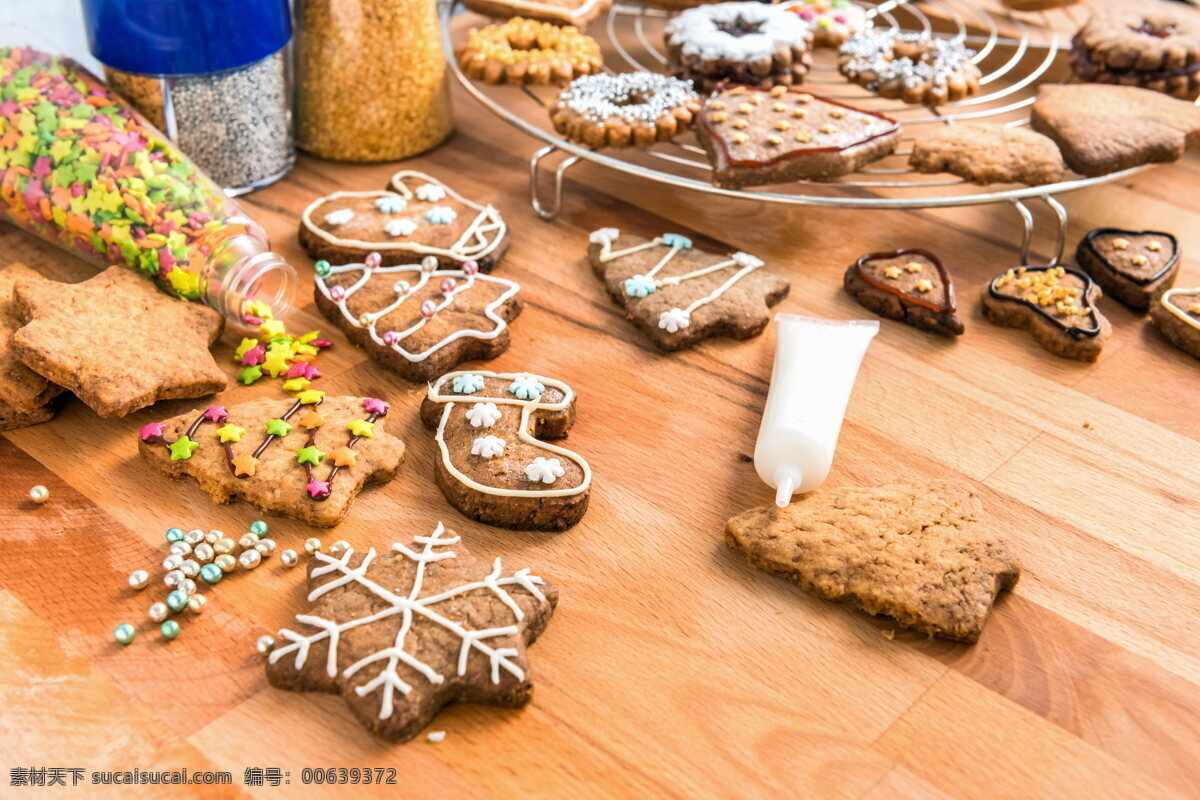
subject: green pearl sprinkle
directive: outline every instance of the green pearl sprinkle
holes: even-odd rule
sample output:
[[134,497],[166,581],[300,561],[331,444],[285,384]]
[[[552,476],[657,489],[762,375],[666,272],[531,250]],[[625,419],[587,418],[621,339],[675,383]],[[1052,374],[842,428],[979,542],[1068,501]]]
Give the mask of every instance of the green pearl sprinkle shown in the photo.
[[122,623],[115,628],[113,636],[115,641],[123,645],[128,645],[134,640],[136,633],[135,627],[128,623]]
[[177,527],[172,527],[165,532],[166,539],[168,543],[173,543],[181,541],[184,539],[185,534],[183,530]]
[[176,638],[181,631],[179,623],[174,620],[168,620],[163,622],[160,628],[160,631],[163,637],[168,640],[172,640]]
[[210,563],[204,565],[200,571],[200,576],[207,584],[212,585],[219,583],[223,576],[222,569],[215,564]]
[[181,611],[187,607],[189,596],[187,592],[178,588],[167,595],[166,602],[168,606],[172,611],[177,612]]
[[266,522],[261,520],[253,521],[249,528],[249,532],[252,533],[261,538],[268,532],[268,526]]
[[314,265],[314,269],[317,275],[322,278],[328,277],[331,273],[331,266],[329,261],[323,259],[315,262]]

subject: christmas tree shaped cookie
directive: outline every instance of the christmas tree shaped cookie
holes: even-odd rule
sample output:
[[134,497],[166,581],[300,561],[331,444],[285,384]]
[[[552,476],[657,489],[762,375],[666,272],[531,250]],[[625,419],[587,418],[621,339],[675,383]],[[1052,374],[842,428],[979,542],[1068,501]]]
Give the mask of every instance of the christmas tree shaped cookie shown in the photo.
[[514,529],[563,530],[577,524],[587,509],[592,474],[588,463],[572,450],[544,441],[564,438],[575,421],[575,393],[566,383],[528,373],[498,373],[474,371],[449,373],[431,384],[420,411],[424,425],[435,432],[440,455],[435,461],[435,479],[450,503],[477,521]]
[[266,670],[269,683],[283,689],[340,693],[354,714],[368,729],[390,739],[406,741],[418,734],[445,706],[457,701],[517,708],[529,701],[533,688],[525,650],[546,628],[557,602],[557,589],[525,568],[507,573],[498,557],[492,564],[477,562],[454,534],[439,523],[433,533],[393,544],[390,551],[360,553],[350,549],[336,555],[315,552],[308,570],[310,612],[296,617],[301,631],[283,629],[268,656]]
[[602,280],[611,297],[660,349],[672,351],[688,348],[703,339],[721,335],[744,340],[761,334],[770,319],[769,307],[778,304],[789,293],[789,281],[765,270],[763,260],[741,251],[724,256],[711,254],[695,249],[689,238],[669,232],[650,240],[623,234],[616,228],[604,228],[591,233],[589,240],[589,260],[596,275]]
[[439,269],[437,260],[429,255],[421,263],[382,267],[378,253],[369,253],[363,263],[332,266],[323,260],[316,263],[316,304],[324,315],[339,326],[354,343],[366,349],[373,359],[415,383],[429,381],[465,360],[490,359],[506,350],[510,341],[508,325],[521,312],[517,283],[481,273],[476,262],[467,262],[457,269]]
[[175,478],[191,477],[217,503],[242,500],[267,513],[292,517],[322,527],[338,525],[365,484],[392,480],[404,455],[404,443],[382,430],[388,404],[375,398],[327,397],[317,390],[304,390],[293,400],[261,399],[230,407],[216,406],[143,426],[139,431],[141,455],[160,470]]

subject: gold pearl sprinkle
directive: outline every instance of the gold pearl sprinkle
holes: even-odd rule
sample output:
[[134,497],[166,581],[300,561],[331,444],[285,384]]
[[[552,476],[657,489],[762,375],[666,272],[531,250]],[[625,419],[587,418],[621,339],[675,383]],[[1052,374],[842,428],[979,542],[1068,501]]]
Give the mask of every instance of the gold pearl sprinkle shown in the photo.
[[792,116],[798,118],[802,118],[806,117],[807,112],[803,109],[799,108],[792,108]]
[[1120,250],[1124,250],[1128,248],[1130,244],[1129,240],[1124,238],[1117,238],[1113,240],[1112,244],[1114,248]]
[[868,116],[861,116],[859,119],[860,122],[865,125],[869,125],[873,123],[874,119]]
[[844,118],[845,114],[845,111],[839,108],[835,108],[830,110],[830,116],[836,119]]
[[795,141],[802,143],[806,143],[811,141],[812,137],[811,133],[805,130],[801,130],[795,134]]
[[916,290],[923,293],[927,293],[933,289],[933,283],[928,279],[921,279],[916,282],[915,286]]
[[761,104],[763,102],[763,98],[759,95],[753,95],[750,100],[751,103],[756,106]]
[[738,129],[744,129],[748,127],[748,122],[743,119],[738,119],[733,122],[733,126]]
[[777,112],[782,112],[787,111],[789,107],[786,103],[780,102],[775,102],[772,107],[773,110]]
[[777,146],[783,144],[783,139],[776,135],[769,135],[766,140],[770,145]]
[[726,108],[726,102],[717,100],[710,103],[710,108],[714,110],[722,110]]
[[751,114],[754,109],[754,105],[750,103],[742,103],[737,106],[737,111],[742,114]]
[[910,273],[914,273],[922,271],[923,267],[921,263],[913,261],[909,261],[903,266],[904,270]]
[[901,275],[901,269],[896,266],[888,266],[883,271],[884,276],[889,279],[898,279]]
[[773,125],[776,130],[784,131],[790,129],[790,123],[785,120],[779,120]]
[[837,132],[837,128],[835,125],[826,123],[819,128],[819,132],[826,134],[832,134]]
[[796,95],[796,101],[800,103],[805,104],[809,103],[813,99],[812,95],[805,93]]
[[781,96],[787,92],[787,86],[778,85],[771,88],[769,92],[771,96],[777,97]]
[[747,134],[742,132],[736,132],[731,136],[731,140],[736,144],[741,144],[746,142],[749,138]]
[[1131,259],[1132,264],[1136,266],[1144,266],[1148,263],[1148,259],[1143,255],[1137,254],[1139,255],[1134,255]]
[[1156,241],[1151,241],[1146,245],[1147,249],[1153,252],[1158,252],[1162,250],[1162,246],[1160,242]]
[[720,123],[726,121],[728,118],[728,113],[720,111],[711,115],[710,119],[714,122]]

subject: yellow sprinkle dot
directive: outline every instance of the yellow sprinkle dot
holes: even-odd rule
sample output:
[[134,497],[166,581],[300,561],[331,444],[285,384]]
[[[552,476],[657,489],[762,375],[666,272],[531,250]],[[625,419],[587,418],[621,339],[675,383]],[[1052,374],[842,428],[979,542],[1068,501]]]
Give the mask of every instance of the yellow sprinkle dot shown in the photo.
[[774,125],[774,129],[782,131],[790,129],[790,123],[785,120],[779,120]]
[[744,129],[748,127],[747,121],[742,119],[738,119],[733,122],[733,127],[740,129]]
[[775,102],[772,107],[774,111],[778,112],[782,112],[787,111],[789,107],[786,103],[780,102]]
[[744,143],[749,139],[748,135],[742,132],[736,132],[731,136],[731,140],[735,143],[739,144]]
[[920,272],[923,268],[922,264],[914,261],[909,261],[904,266],[904,270],[908,272],[913,273]]
[[711,115],[710,119],[714,122],[720,123],[726,121],[728,118],[728,113],[721,111],[723,112],[718,112]]
[[804,143],[811,141],[812,137],[811,133],[805,130],[801,130],[795,134],[795,141],[799,142]]
[[748,114],[752,113],[754,109],[754,105],[750,103],[742,103],[737,106],[737,111],[742,114]]
[[780,85],[771,88],[769,93],[773,96],[777,97],[781,96],[786,93],[788,87]]
[[783,142],[782,138],[776,135],[769,135],[766,140],[770,144],[776,146],[781,145]]
[[813,99],[812,95],[805,93],[796,95],[796,101],[800,103],[805,104],[809,103]]
[[830,109],[830,116],[837,119],[843,118],[845,114],[844,110],[838,108]]
[[1122,238],[1115,238],[1112,243],[1113,247],[1119,250],[1124,250],[1128,248],[1130,244],[1129,240]]
[[718,100],[710,103],[710,108],[714,110],[722,110],[726,108],[726,103]]
[[927,279],[921,279],[916,282],[915,287],[917,291],[924,293],[931,291],[933,289],[933,285],[931,281]]
[[799,108],[792,108],[792,116],[799,118],[804,118],[806,115],[806,110]]
[[1132,264],[1136,266],[1144,266],[1148,263],[1148,259],[1144,256],[1139,254],[1140,255],[1134,255],[1131,259]]
[[830,134],[836,133],[837,129],[836,125],[830,124],[824,124],[819,129],[821,133]]
[[885,268],[883,272],[885,277],[889,279],[898,279],[901,275],[901,269],[896,266],[890,266]]
[[1157,241],[1152,241],[1147,244],[1147,249],[1153,252],[1158,252],[1162,250],[1162,245]]

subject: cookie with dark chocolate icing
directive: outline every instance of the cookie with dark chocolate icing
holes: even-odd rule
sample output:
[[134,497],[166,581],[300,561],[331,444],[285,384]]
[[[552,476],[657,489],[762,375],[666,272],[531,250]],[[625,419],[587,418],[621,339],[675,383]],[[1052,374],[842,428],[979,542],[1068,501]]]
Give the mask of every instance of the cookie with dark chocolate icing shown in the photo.
[[1091,17],[1074,37],[1070,61],[1073,73],[1084,82],[1138,86],[1185,100],[1193,100],[1200,96],[1200,14],[1181,3],[1167,3],[1160,0],[1107,0],[1103,3],[1093,3]]
[[1008,270],[990,281],[983,295],[982,309],[987,320],[1001,326],[1025,328],[1043,348],[1059,356],[1090,362],[1098,358],[1105,342],[1111,335],[1111,325],[1094,304],[1103,295],[1100,289],[1085,272],[1060,266],[1025,266]]
[[1133,231],[1114,228],[1101,228],[1090,231],[1081,241],[1076,251],[1076,263],[1099,284],[1106,294],[1136,310],[1147,311],[1154,300],[1173,284],[1179,268],[1180,250],[1176,237],[1170,233],[1155,231]]
[[713,167],[712,181],[716,186],[732,188],[806,180],[829,180],[852,172],[893,152],[898,140],[900,124],[883,115],[850,107],[794,88],[777,86],[769,90],[737,85],[717,87],[697,118],[696,133]]
[[958,314],[952,278],[938,257],[922,249],[910,248],[864,255],[848,268],[844,276],[844,289],[864,307],[882,316],[903,322],[923,330],[944,335],[957,336],[963,334],[964,326]]
[[1193,357],[1200,359],[1200,287],[1195,288],[1174,288],[1164,292],[1150,306],[1150,318],[1155,327],[1170,341],[1176,346]]

